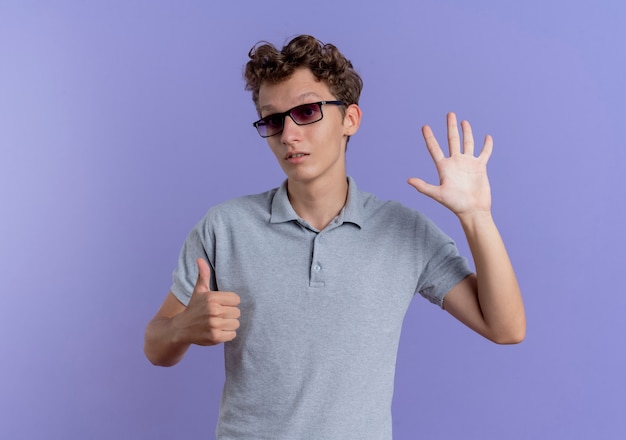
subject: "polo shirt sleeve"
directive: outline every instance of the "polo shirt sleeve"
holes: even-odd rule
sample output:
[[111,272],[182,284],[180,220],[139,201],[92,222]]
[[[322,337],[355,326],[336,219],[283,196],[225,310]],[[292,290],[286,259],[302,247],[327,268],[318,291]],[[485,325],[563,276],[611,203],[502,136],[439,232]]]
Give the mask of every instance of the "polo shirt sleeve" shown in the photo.
[[191,297],[198,275],[198,270],[196,260],[202,258],[207,261],[211,270],[211,288],[216,290],[214,274],[213,255],[214,242],[210,227],[211,223],[212,211],[209,211],[205,217],[194,227],[188,235],[183,245],[179,254],[177,266],[172,275],[172,280],[171,291],[182,304],[187,305]]
[[421,241],[423,254],[422,271],[419,277],[416,292],[438,306],[443,308],[443,301],[446,294],[457,284],[472,273],[466,258],[460,255],[454,241],[429,220],[428,219],[421,229]]

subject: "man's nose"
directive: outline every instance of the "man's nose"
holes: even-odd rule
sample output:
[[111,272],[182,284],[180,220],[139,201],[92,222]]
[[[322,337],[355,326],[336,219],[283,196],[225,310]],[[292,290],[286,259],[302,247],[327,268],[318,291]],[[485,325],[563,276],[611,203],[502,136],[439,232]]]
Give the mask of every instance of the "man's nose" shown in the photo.
[[283,125],[283,130],[281,134],[281,137],[284,142],[289,142],[296,138],[300,137],[301,130],[301,126],[295,123],[293,119],[288,114],[285,118]]

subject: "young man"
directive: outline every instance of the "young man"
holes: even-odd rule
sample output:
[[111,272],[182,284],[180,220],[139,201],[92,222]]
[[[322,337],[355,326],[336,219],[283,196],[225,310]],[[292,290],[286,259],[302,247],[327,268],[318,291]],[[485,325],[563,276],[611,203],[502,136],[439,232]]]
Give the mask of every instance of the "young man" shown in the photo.
[[427,125],[422,132],[441,179],[437,187],[413,177],[407,183],[449,208],[460,219],[477,268],[474,275],[450,239],[422,215],[395,202],[385,202],[358,190],[355,182],[347,176],[345,158],[348,140],[358,129],[362,118],[358,102],[362,82],[350,63],[333,45],[325,45],[310,36],[299,36],[279,50],[267,44],[252,48],[245,76],[261,119],[254,124],[276,157],[287,177],[281,187],[261,194],[238,198],[212,208],[191,232],[182,248],[171,291],[146,330],[145,353],[155,365],[171,366],[180,361],[191,344],[210,345],[224,343],[226,375],[217,433],[218,439],[391,439],[391,404],[396,355],[403,317],[414,294],[419,293],[483,336],[497,343],[518,343],[525,337],[525,317],[520,291],[507,253],[490,213],[491,197],[486,167],[493,145],[489,135],[476,158],[470,125],[462,121],[463,143],[462,148],[455,115],[448,114],[449,157],[445,156]]

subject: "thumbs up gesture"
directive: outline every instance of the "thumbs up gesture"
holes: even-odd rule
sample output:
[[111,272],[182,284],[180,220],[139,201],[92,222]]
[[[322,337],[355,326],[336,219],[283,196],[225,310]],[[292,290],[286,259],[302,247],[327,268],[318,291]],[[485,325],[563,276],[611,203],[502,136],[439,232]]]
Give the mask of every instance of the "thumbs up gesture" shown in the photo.
[[200,258],[196,260],[198,267],[198,277],[190,300],[186,309],[175,317],[175,324],[179,331],[182,339],[189,343],[205,346],[214,345],[233,340],[236,336],[236,331],[239,327],[240,311],[238,307],[240,300],[239,296],[234,292],[214,291],[210,290],[210,279],[211,273],[208,263]]

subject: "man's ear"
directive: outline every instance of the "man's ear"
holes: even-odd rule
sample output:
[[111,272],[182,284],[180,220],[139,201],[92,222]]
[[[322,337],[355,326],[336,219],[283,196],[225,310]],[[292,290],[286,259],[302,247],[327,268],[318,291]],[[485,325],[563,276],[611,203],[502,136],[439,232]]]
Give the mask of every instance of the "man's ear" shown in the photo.
[[345,113],[343,124],[344,124],[344,135],[351,136],[355,134],[358,130],[360,125],[362,114],[360,107],[356,104],[351,104],[346,108]]

